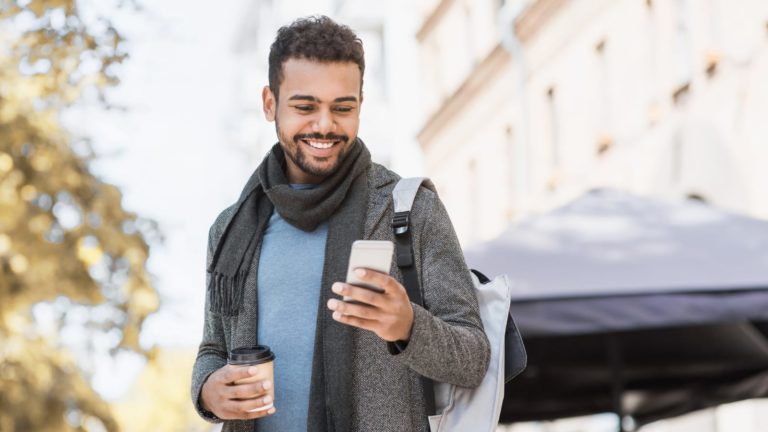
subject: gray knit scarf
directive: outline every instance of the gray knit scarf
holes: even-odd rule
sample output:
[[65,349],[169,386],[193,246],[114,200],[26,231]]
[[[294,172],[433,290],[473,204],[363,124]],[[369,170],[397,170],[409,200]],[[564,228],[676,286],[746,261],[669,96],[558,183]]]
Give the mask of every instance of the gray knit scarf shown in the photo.
[[[288,223],[305,231],[312,231],[326,219],[329,224],[318,309],[308,419],[308,430],[314,432],[351,432],[352,407],[350,370],[352,366],[356,329],[336,322],[325,306],[331,295],[330,287],[333,282],[344,280],[352,242],[362,238],[367,207],[368,189],[366,171],[370,165],[370,153],[360,139],[356,139],[336,171],[315,188],[300,190],[291,188],[285,176],[285,155],[280,145],[276,144],[248,181],[236,205],[236,210],[217,245],[208,271],[211,275],[208,290],[210,311],[225,316],[235,316],[240,311],[248,270],[258,249],[269,218],[274,208]],[[258,335],[257,322],[253,321],[253,334]]]

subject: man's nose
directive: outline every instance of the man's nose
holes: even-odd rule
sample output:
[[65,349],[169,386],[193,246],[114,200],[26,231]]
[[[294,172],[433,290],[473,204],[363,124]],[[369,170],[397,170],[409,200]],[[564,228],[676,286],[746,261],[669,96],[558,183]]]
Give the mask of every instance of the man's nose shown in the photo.
[[314,124],[314,132],[317,132],[321,134],[325,134],[330,133],[335,131],[335,122],[332,113],[328,110],[321,109],[318,113],[318,117]]

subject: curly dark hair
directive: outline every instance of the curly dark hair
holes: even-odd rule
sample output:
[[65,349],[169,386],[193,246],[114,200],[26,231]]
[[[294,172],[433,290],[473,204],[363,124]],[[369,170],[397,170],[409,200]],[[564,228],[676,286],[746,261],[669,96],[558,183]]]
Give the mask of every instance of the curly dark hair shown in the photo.
[[320,15],[301,18],[279,29],[276,37],[270,48],[268,73],[269,86],[274,96],[278,99],[279,87],[283,79],[283,63],[292,58],[312,60],[322,62],[352,62],[358,65],[361,76],[361,94],[362,92],[362,82],[365,66],[363,45],[359,37],[347,26],[339,24],[328,17]]

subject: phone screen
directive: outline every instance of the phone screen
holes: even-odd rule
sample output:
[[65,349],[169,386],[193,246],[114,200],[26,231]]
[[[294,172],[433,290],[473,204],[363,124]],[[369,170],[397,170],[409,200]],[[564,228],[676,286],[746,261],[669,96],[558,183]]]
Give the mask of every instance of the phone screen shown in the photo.
[[[391,241],[369,240],[358,240],[353,243],[351,251],[346,280],[347,283],[366,288],[378,292],[383,292],[383,288],[364,283],[358,279],[354,273],[354,269],[363,268],[369,269],[383,273],[389,274],[393,254],[394,246]],[[345,301],[349,300],[345,297]]]

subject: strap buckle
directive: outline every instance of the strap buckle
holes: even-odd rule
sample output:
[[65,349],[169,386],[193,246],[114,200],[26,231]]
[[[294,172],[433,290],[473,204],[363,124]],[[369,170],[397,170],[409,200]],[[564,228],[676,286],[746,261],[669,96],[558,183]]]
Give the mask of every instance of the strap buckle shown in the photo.
[[392,222],[392,227],[396,235],[400,235],[405,233],[409,231],[410,216],[409,218],[410,211],[406,211],[402,212],[396,212],[393,217]]

